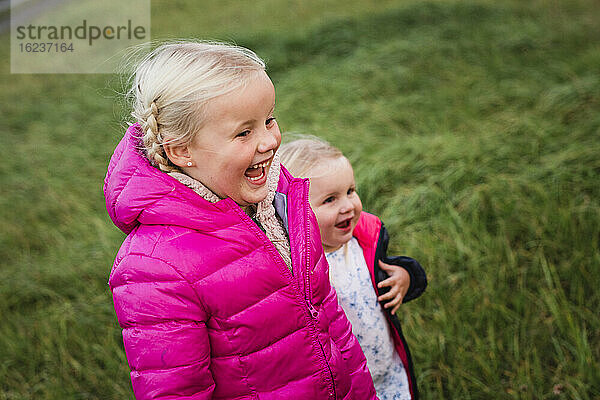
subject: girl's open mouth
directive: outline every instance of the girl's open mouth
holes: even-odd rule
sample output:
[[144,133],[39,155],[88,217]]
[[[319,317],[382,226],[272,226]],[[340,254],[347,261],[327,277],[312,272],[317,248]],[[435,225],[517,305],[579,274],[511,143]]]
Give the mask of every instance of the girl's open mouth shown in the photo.
[[258,163],[253,165],[247,169],[244,174],[249,182],[255,185],[263,185],[266,181],[267,169],[273,159],[269,159],[265,161],[260,163]]

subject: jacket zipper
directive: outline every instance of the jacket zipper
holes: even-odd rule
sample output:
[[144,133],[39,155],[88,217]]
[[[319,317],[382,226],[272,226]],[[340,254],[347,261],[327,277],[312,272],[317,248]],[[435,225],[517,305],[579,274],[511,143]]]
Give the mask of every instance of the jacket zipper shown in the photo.
[[[313,305],[311,301],[311,296],[312,292],[310,282],[310,277],[311,273],[310,269],[311,265],[310,260],[310,241],[309,218],[310,212],[308,198],[308,190],[307,185],[305,182],[303,193],[303,201],[305,214],[304,225],[306,234],[305,238],[306,242],[305,255],[306,268],[305,275],[305,300],[311,317],[315,320],[317,319],[319,313]],[[332,398],[336,399],[335,389],[334,376],[325,354],[323,347],[318,338],[318,333],[316,340],[319,345],[326,366],[330,377],[330,390],[329,394]],[[313,328],[316,329],[313,323]]]
[[306,270],[305,275],[305,300],[311,316],[315,319],[318,317],[318,311],[314,307],[311,301],[311,294],[312,292],[310,282],[310,241],[309,218],[309,211],[308,200],[306,194],[306,184],[304,184],[303,196],[303,200],[305,215],[305,219],[304,223],[305,227],[305,238],[306,242],[305,255]]
[[309,218],[309,211],[305,201],[305,216],[306,248],[305,261],[306,261],[305,284],[305,300],[311,315],[315,320],[318,316],[318,312],[313,305],[311,301],[311,295],[312,291],[310,281],[310,273],[311,275],[310,266],[310,233],[308,224]]

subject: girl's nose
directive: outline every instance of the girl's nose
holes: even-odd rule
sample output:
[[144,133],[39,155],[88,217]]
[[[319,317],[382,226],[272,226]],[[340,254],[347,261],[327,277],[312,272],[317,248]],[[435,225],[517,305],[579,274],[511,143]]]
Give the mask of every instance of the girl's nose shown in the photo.
[[280,136],[279,129],[272,129],[270,130],[265,130],[262,135],[258,147],[258,152],[263,153],[276,149],[279,143],[278,139]]

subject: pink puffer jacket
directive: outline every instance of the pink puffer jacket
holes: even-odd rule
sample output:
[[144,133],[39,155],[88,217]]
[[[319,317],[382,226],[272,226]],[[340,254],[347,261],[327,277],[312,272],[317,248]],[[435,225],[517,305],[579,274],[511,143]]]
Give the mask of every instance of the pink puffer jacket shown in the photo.
[[287,222],[292,252],[293,274],[260,228],[229,198],[210,204],[186,186],[150,165],[139,153],[139,127],[133,125],[116,149],[109,165],[104,187],[107,209],[114,223],[128,235],[117,255],[109,280],[117,316],[120,323],[136,399],[375,399],[375,393],[365,358],[329,283],[327,263],[323,254],[317,223],[308,205],[308,182],[294,178],[282,167],[278,190],[286,200]]

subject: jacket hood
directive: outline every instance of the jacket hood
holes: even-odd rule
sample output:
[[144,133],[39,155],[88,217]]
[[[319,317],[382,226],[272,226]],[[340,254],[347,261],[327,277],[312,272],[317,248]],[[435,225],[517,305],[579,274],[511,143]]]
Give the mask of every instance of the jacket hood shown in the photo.
[[233,224],[236,213],[227,213],[233,209],[242,210],[229,198],[213,203],[208,202],[189,188],[170,176],[151,165],[143,153],[141,139],[142,132],[138,124],[132,124],[115,150],[110,160],[103,188],[108,213],[114,224],[127,235],[140,224],[164,224],[175,225],[202,230],[209,226],[215,229]]

